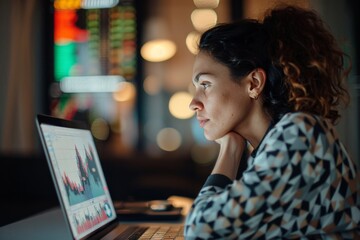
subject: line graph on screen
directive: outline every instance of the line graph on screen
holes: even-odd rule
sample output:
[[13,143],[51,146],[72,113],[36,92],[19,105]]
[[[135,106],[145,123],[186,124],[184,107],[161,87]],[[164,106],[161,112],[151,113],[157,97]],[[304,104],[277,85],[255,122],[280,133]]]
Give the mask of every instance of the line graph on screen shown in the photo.
[[79,137],[71,137],[68,136],[52,139],[52,143],[56,160],[61,178],[57,181],[62,184],[67,196],[69,205],[74,205],[105,194],[104,187],[101,182],[99,171],[96,161],[96,156],[94,155],[93,146],[88,142],[84,142],[84,140]]

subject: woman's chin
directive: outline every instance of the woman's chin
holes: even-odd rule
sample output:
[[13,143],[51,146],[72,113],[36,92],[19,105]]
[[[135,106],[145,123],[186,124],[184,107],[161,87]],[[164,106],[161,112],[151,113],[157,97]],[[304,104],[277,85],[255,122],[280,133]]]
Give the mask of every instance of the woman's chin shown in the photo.
[[214,140],[211,135],[210,135],[205,132],[204,133],[204,137],[209,141],[213,141]]
[[204,134],[205,138],[209,141],[214,141],[221,137],[220,135],[217,135],[209,133],[204,132]]

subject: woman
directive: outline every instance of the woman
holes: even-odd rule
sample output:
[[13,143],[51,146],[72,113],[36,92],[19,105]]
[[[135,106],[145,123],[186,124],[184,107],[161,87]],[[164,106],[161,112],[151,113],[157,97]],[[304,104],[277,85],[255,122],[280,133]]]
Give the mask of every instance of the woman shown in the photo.
[[[342,82],[349,73],[344,66],[343,54],[319,17],[313,11],[287,6],[272,10],[262,21],[248,20],[216,26],[203,34],[199,44],[199,53],[196,58],[193,71],[193,83],[196,89],[190,108],[196,112],[197,118],[206,138],[217,142],[220,146],[219,154],[213,170],[194,202],[186,221],[185,236],[189,239],[212,239],[217,238],[244,239],[300,238],[322,239],[330,236],[353,239],[360,239],[358,234],[360,219],[360,198],[359,175],[355,165],[337,135],[334,127],[340,116],[338,109],[339,105],[348,101],[348,94]],[[239,179],[236,179],[242,156],[248,145],[254,149],[248,159],[243,160],[248,166]]]

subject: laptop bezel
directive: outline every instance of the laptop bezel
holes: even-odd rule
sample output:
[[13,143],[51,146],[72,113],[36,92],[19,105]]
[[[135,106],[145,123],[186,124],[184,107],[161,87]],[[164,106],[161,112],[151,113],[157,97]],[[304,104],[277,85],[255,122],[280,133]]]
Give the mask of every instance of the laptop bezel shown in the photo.
[[[90,131],[89,125],[86,123],[81,121],[69,120],[58,118],[51,116],[43,114],[37,114],[36,119],[36,124],[38,132],[40,137],[42,148],[46,157],[47,164],[48,164],[57,195],[67,227],[69,230],[73,239],[76,239],[72,230],[70,220],[67,215],[66,210],[65,204],[61,195],[60,188],[55,175],[55,171],[51,162],[51,158],[46,145],[45,137],[41,128],[41,124],[47,124],[53,126],[64,127],[69,128],[80,129]],[[116,214],[115,218],[97,229],[81,238],[79,239],[91,239],[95,236],[97,238],[105,235],[109,232],[119,224]],[[110,189],[109,191],[109,201],[112,206],[114,206],[111,196]],[[104,180],[107,186],[106,178],[104,174]],[[101,162],[100,163],[101,170],[102,169]],[[95,145],[94,138],[93,140]]]

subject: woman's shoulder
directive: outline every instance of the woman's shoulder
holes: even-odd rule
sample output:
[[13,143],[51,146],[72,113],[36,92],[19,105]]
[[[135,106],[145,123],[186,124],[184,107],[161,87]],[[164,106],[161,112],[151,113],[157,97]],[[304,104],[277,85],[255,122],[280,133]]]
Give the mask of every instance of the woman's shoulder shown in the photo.
[[267,145],[277,146],[293,144],[300,146],[300,142],[309,147],[310,144],[318,141],[318,137],[329,142],[334,142],[338,137],[338,136],[334,127],[330,122],[324,118],[320,116],[303,112],[292,112],[284,115],[269,131],[267,135],[266,135],[262,144],[263,149]]
[[280,119],[278,123],[282,124],[291,123],[297,124],[298,123],[315,124],[319,122],[323,122],[326,121],[325,119],[317,115],[312,114],[304,112],[291,112],[287,113]]
[[295,158],[300,161],[305,156],[308,161],[313,161],[315,156],[321,159],[330,157],[333,158],[333,156],[325,156],[328,152],[332,152],[333,148],[337,147],[339,143],[337,134],[330,123],[325,119],[319,116],[301,112],[293,112],[285,115],[275,124],[265,137],[258,149],[254,158],[255,163],[263,162],[263,157],[267,158],[267,164],[280,165],[286,165],[290,160]]
[[332,123],[327,119],[318,115],[308,113],[304,112],[292,112],[286,114],[274,125],[273,130],[278,131],[283,131],[286,129],[297,129],[303,133],[307,134],[316,132],[326,132],[331,131],[334,135],[338,135],[335,133],[335,129]]

